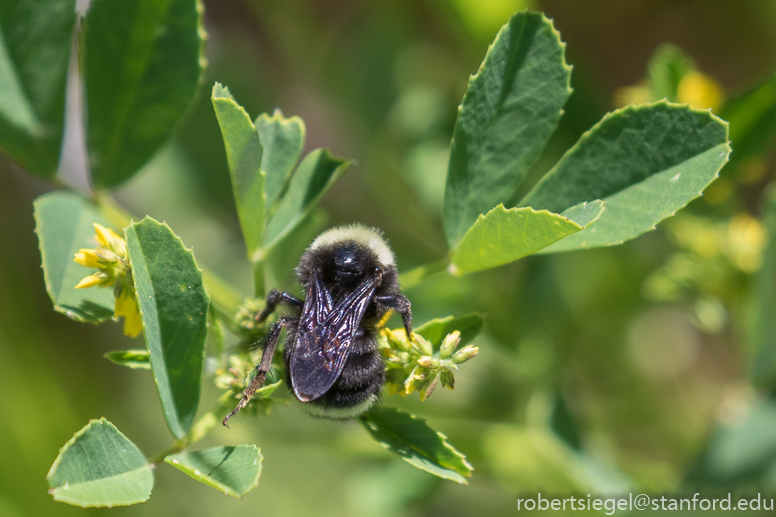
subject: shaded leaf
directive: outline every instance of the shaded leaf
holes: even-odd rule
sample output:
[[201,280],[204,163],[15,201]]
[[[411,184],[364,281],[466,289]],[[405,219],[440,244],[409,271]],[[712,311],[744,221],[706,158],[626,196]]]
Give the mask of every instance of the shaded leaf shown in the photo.
[[471,78],[460,108],[452,142],[444,202],[444,228],[450,247],[454,247],[479,216],[511,197],[550,136],[562,114],[562,108],[570,93],[570,68],[564,59],[564,45],[551,22],[541,13],[523,12],[513,16],[497,35],[476,75]]
[[749,335],[750,347],[752,357],[750,369],[753,382],[760,388],[771,390],[776,386],[776,348],[774,344],[776,340],[776,289],[776,191],[771,190],[766,211],[764,215],[764,223],[768,237],[768,244],[763,254],[763,264],[758,272],[754,283],[752,308],[753,314]]
[[426,339],[437,349],[445,336],[454,331],[459,331],[461,336],[459,346],[460,347],[464,346],[473,340],[481,331],[484,325],[484,319],[480,314],[473,313],[434,319],[433,319],[414,329],[413,332],[422,336]]
[[57,191],[38,197],[34,203],[34,212],[47,292],[53,301],[55,310],[77,321],[98,323],[113,316],[114,298],[112,289],[97,287],[86,289],[74,289],[76,285],[85,277],[93,273],[93,269],[86,268],[72,261],[75,254],[81,248],[92,248],[97,245],[93,223],[96,222],[106,227],[110,226],[97,207],[79,195],[71,192]]
[[264,152],[261,162],[261,168],[266,176],[265,184],[266,200],[265,211],[269,212],[279,197],[301,155],[305,139],[306,128],[301,118],[297,117],[285,118],[280,110],[276,110],[271,117],[265,113],[260,115],[255,122]]
[[72,437],[61,449],[47,476],[50,492],[55,500],[82,507],[101,507],[124,506],[146,501],[149,497],[154,484],[153,471],[140,450],[111,423],[104,418],[92,420]]
[[687,73],[695,70],[695,64],[692,58],[678,47],[670,44],[663,44],[655,51],[648,64],[648,76],[654,100],[666,99],[672,102],[676,102],[679,83]]
[[28,172],[47,178],[53,177],[57,171],[64,125],[64,112],[67,77],[76,20],[75,0],[7,0],[0,3],[0,93],[0,146]]
[[748,406],[741,408],[743,414],[732,422],[720,425],[712,434],[705,449],[696,465],[689,474],[687,481],[691,486],[704,485],[728,488],[747,483],[755,483],[767,477],[766,473],[771,472],[776,461],[776,436],[773,432],[776,422],[776,403],[768,400],[759,400]]
[[203,287],[201,270],[197,267],[192,252],[184,248],[183,244],[167,225],[147,217],[138,223],[133,223],[125,229],[127,245],[150,362],[167,425],[175,438],[182,439],[191,427],[199,403],[204,357],[204,346],[207,330],[208,298]]
[[118,186],[137,172],[169,138],[193,99],[204,69],[203,41],[205,36],[202,20],[203,9],[199,0],[99,0],[91,3],[84,22],[82,38],[83,64],[87,106],[87,139],[90,166],[95,186],[105,188]]
[[743,158],[760,155],[772,145],[776,134],[776,75],[772,75],[762,82],[726,102],[722,110],[722,117],[730,123],[730,139],[735,150],[732,156],[733,161],[738,162]]
[[453,254],[451,262],[451,271],[458,275],[491,268],[511,262],[536,252],[572,234],[579,232],[598,219],[604,212],[604,202],[594,201],[576,206],[559,215],[545,210],[535,210],[529,207],[506,209],[501,204],[484,215],[480,215],[476,222],[462,238]]
[[619,244],[653,229],[657,223],[672,215],[701,193],[718,175],[730,152],[727,136],[727,123],[708,112],[661,101],[650,105],[630,106],[607,115],[575,144],[518,205],[559,212],[585,201],[603,199],[607,209],[595,225],[564,240],[544,251],[551,252]]
[[391,408],[375,406],[358,419],[373,438],[387,449],[397,454],[414,466],[442,478],[452,480],[462,484],[467,484],[466,478],[471,476],[473,469],[464,456],[450,445],[443,434],[435,431],[422,419],[410,414]]
[[304,158],[291,178],[287,191],[281,199],[277,209],[268,224],[263,237],[263,248],[265,252],[291,231],[317,203],[326,191],[346,169],[350,162],[344,159],[334,157],[327,149],[319,149],[313,151]]
[[177,468],[193,478],[236,498],[240,499],[258,485],[262,469],[263,458],[259,448],[253,445],[239,445],[226,447],[216,447],[198,451],[177,453],[166,457],[165,462]]
[[265,206],[265,173],[261,170],[262,158],[262,147],[257,130],[247,113],[234,99],[227,88],[218,83],[213,86],[212,97],[213,106],[219,123],[224,141],[238,216],[245,241],[249,258],[253,255],[260,245],[265,222],[264,218]]
[[132,369],[151,369],[148,350],[116,350],[103,355],[112,362],[119,365],[125,366]]

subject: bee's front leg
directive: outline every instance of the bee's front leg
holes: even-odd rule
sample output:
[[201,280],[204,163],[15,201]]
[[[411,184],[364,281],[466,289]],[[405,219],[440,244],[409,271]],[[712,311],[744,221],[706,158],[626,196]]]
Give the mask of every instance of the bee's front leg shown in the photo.
[[256,373],[248,386],[245,390],[236,408],[222,420],[222,424],[228,427],[227,423],[229,419],[246,406],[250,401],[255,393],[263,384],[267,374],[270,370],[273,356],[283,327],[287,327],[293,320],[292,318],[283,317],[271,326],[266,346],[264,349],[260,363],[255,367]]
[[392,294],[390,295],[381,295],[373,297],[375,302],[389,309],[395,310],[401,314],[404,328],[408,339],[411,339],[412,328],[411,319],[411,303],[406,297],[400,294]]

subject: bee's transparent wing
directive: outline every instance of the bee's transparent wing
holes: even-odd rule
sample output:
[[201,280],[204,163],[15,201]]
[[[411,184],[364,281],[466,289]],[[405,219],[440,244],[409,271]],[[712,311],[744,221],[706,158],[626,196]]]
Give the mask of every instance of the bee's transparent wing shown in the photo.
[[[318,275],[314,274],[308,288],[308,294],[298,330],[290,363],[290,374],[293,391],[299,400],[306,402],[316,399],[328,391],[340,375],[347,359],[348,352],[365,311],[373,296],[377,282],[375,278],[368,278],[359,285],[357,289],[332,308],[327,310],[327,303],[331,301],[331,297],[319,280]],[[310,303],[311,299],[320,301]]]

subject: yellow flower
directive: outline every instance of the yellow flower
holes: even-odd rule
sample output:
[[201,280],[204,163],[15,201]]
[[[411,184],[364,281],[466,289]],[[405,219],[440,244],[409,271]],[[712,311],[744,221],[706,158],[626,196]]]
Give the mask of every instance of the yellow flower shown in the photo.
[[103,248],[106,248],[118,255],[126,257],[127,252],[125,242],[124,240],[111,230],[97,223],[92,223],[96,231],[96,238]]
[[679,83],[677,89],[677,98],[680,103],[685,103],[697,109],[708,109],[717,110],[721,105],[724,99],[723,91],[721,86],[716,80],[697,71],[693,71],[686,74]]
[[132,281],[132,274],[127,252],[125,241],[111,230],[94,222],[95,233],[99,246],[93,249],[81,249],[74,255],[74,261],[80,265],[91,268],[97,268],[97,272],[82,279],[75,287],[80,289],[98,286],[113,286],[115,299],[114,310],[114,320],[124,317],[124,333],[135,338],[142,329],[142,321],[139,311]]
[[115,296],[114,319],[118,319],[122,315],[124,318],[124,334],[132,337],[136,337],[142,329],[142,321],[133,289],[129,285],[125,285],[128,279],[125,275],[121,289],[118,283],[114,292]]

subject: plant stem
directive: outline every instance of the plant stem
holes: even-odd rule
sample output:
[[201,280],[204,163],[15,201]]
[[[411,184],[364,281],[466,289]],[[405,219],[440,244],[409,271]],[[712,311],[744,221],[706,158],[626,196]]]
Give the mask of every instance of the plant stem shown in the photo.
[[259,260],[254,260],[252,264],[254,279],[254,296],[259,299],[263,299],[266,295],[265,290],[265,274],[264,265],[263,261]]
[[181,451],[202,439],[210,433],[220,422],[222,416],[230,409],[231,405],[235,404],[235,400],[231,393],[227,393],[222,396],[214,407],[209,411],[203,415],[195,422],[187,435],[181,440],[177,440],[168,448],[149,458],[149,463],[155,465],[163,461],[167,456]]
[[407,288],[412,287],[420,283],[427,278],[434,275],[448,270],[449,264],[449,259],[447,258],[421,266],[420,266],[407,272],[400,274],[399,280],[402,288]]

